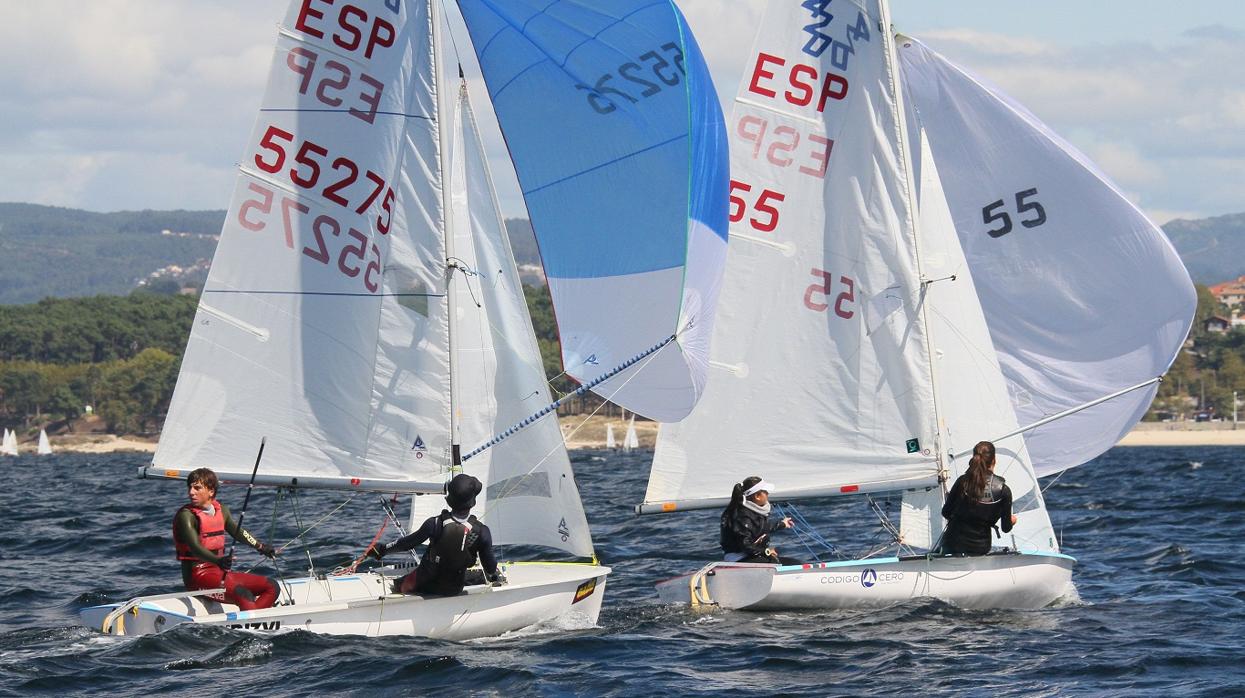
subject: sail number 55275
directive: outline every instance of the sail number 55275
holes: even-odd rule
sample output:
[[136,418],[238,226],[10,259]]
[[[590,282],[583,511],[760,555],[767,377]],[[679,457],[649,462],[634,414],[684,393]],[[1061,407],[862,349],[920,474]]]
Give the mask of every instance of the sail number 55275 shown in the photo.
[[[829,271],[813,268],[811,273],[818,281],[807,288],[804,295],[804,306],[816,312],[823,312],[830,308],[830,298],[834,284],[834,277]],[[833,306],[835,315],[844,319],[851,319],[854,315],[854,282],[851,278],[839,275],[837,288],[843,289],[835,296]]]

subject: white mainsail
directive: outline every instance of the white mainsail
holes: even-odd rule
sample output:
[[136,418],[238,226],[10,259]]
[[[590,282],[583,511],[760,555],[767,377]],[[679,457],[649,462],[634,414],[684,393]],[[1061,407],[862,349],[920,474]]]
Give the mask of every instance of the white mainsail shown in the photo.
[[606,433],[605,444],[606,448],[611,449],[617,448],[617,444],[614,431],[612,424],[606,424]]
[[9,429],[5,429],[2,442],[0,442],[0,455],[6,455],[17,456],[18,452],[15,433]]
[[844,13],[839,21],[853,28],[857,49],[844,55],[827,49],[818,59],[804,53],[809,13],[798,3],[770,3],[728,126],[732,144],[731,241],[712,347],[711,376],[702,401],[687,419],[661,428],[645,503],[660,510],[726,501],[733,484],[752,474],[763,475],[775,485],[774,498],[937,485],[936,419],[929,352],[919,305],[921,288],[916,244],[894,68],[881,46],[889,39],[878,31],[880,8],[872,1],[867,14]]
[[38,441],[37,452],[38,455],[49,455],[53,453],[50,443],[49,438],[46,432],[46,429],[41,428]]
[[[390,45],[359,44],[346,53],[293,2],[277,46],[261,110],[241,172],[192,331],[154,464],[158,468],[211,467],[223,472],[249,474],[261,437],[268,437],[260,477],[321,478],[332,483],[374,478],[418,490],[420,482],[439,483],[450,458],[448,340],[443,240],[442,167],[437,110],[439,91],[428,2],[407,2],[397,8]],[[338,92],[331,83],[353,75],[355,89]]]
[[[1197,297],[1185,268],[1161,230],[1144,216],[1090,160],[1005,94],[911,38],[901,36],[898,47],[903,82],[913,104],[912,115],[928,135],[963,253],[974,273],[977,293],[1021,427],[1162,375],[1177,355],[1191,325]],[[1025,433],[1027,451],[1040,477],[1086,462],[1114,445],[1145,413],[1158,387],[1152,384]]]

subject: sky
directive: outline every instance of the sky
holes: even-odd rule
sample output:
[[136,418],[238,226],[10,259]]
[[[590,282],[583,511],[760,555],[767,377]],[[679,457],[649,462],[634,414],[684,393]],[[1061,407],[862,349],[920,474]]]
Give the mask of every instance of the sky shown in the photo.
[[[259,106],[285,0],[0,0],[0,200],[106,211],[145,209],[224,209]],[[1049,0],[1039,3],[1004,0],[892,0],[893,25],[1006,91],[1097,163],[1130,199],[1157,222],[1245,212],[1245,1],[1199,0],[1181,3],[1146,0]],[[707,58],[721,95],[733,99],[765,0],[678,0]],[[491,153],[505,215],[524,215],[512,182],[507,181],[503,149],[495,144]]]

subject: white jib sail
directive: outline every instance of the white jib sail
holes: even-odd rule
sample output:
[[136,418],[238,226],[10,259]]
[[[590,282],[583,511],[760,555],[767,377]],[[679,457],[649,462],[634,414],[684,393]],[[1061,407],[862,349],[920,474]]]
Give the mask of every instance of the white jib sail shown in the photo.
[[194,324],[154,465],[180,469],[208,466],[226,472],[250,472],[261,437],[268,437],[261,474],[416,481],[435,478],[449,458],[448,362],[440,161],[431,24],[427,2],[369,3],[372,33],[354,38],[337,20],[358,7],[338,6],[311,13],[295,2],[283,22],[258,122],[241,163],[238,181]]
[[[925,140],[918,131],[913,138],[920,157],[918,192],[922,271],[928,281],[923,294],[938,398],[942,444],[947,454],[970,452],[947,462],[948,486],[966,471],[974,444],[1017,430],[1018,424],[978,298],[972,271],[964,258],[943,192],[938,168]],[[1013,530],[995,543],[1027,552],[1056,551],[1058,547],[1022,435],[1017,435],[995,442],[997,458],[995,473],[1005,478],[1013,495],[1013,513],[1019,518]],[[907,544],[931,548],[943,529],[941,487],[932,498],[905,493],[901,530]],[[928,543],[920,536],[923,530],[933,539]]]
[[770,3],[749,59],[728,128],[732,141],[731,242],[712,346],[713,361],[705,395],[687,420],[661,427],[645,503],[670,509],[662,503],[728,497],[733,484],[752,474],[761,475],[774,484],[776,498],[809,494],[892,489],[936,483],[935,419],[929,357],[918,307],[920,287],[915,248],[913,212],[904,168],[891,39],[879,28],[883,10],[875,0],[835,15],[833,41],[822,41],[805,3]]
[[[467,452],[551,402],[543,366],[521,284],[495,196],[483,148],[464,88],[456,112],[450,156],[451,227],[454,261],[472,271],[471,275],[455,271],[450,285],[454,300],[455,369],[458,441]],[[557,418],[549,417],[536,422],[464,463],[461,471],[477,476],[486,486],[472,512],[490,527],[497,544],[524,543],[560,549],[585,558],[594,554],[591,538]],[[445,505],[441,497],[419,496],[416,518],[439,512]]]
[[[946,197],[981,303],[1021,427],[1163,374],[1186,339],[1197,297],[1185,269],[1165,236],[1082,154],[1006,95],[919,43],[904,36],[899,43],[902,75],[916,118],[927,133],[942,176]],[[1039,477],[1086,462],[1114,445],[1143,415],[1158,388],[1152,385],[1055,421],[1025,434],[1029,454]]]

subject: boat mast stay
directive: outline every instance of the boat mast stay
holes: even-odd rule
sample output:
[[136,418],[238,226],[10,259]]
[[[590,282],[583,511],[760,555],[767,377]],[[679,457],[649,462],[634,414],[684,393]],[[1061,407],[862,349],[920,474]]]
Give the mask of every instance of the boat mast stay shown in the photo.
[[[1158,376],[1083,404],[1065,410],[1000,436],[995,437],[990,441],[1001,441],[1012,436],[1030,431],[1055,421],[1145,387],[1161,382],[1164,377]],[[957,458],[970,454],[971,450],[951,454],[952,459]]]
[[934,422],[933,426],[934,442],[933,449],[938,480],[946,496],[947,465],[943,447],[943,421],[939,393],[939,384],[929,328],[927,294],[933,281],[925,278],[920,237],[917,190],[912,165],[904,95],[899,83],[897,53],[895,47],[896,35],[892,27],[888,3],[882,1],[879,5],[879,31],[883,42],[888,86],[895,104],[894,122],[899,168],[903,173],[903,182],[908,202],[904,223],[911,240],[916,275],[919,285],[917,304],[930,380]]

